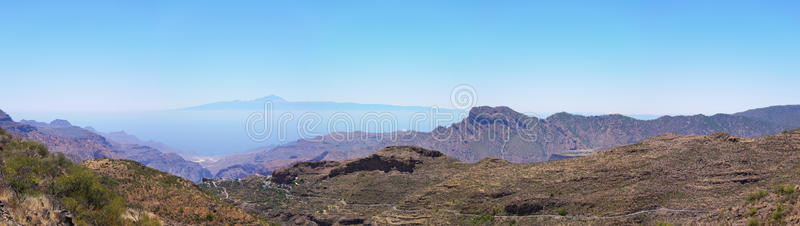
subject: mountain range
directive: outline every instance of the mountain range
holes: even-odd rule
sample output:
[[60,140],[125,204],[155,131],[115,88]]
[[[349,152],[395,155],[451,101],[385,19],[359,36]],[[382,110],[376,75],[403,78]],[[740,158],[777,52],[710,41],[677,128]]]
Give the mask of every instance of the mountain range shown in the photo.
[[[65,153],[67,157],[76,162],[98,158],[112,158],[133,160],[154,168],[198,182],[203,178],[217,177],[240,178],[255,174],[265,175],[298,162],[323,160],[336,161],[365,157],[386,146],[410,145],[440,151],[463,162],[475,162],[488,157],[495,157],[512,162],[538,162],[583,156],[605,148],[635,143],[662,133],[673,133],[687,135],[698,135],[725,132],[744,137],[755,137],[778,133],[784,130],[800,127],[800,105],[784,105],[750,110],[733,114],[678,116],[664,116],[651,120],[640,120],[621,115],[583,116],[563,112],[554,114],[546,118],[539,118],[525,115],[506,107],[474,107],[461,122],[438,127],[429,132],[405,131],[382,133],[358,132],[337,132],[313,138],[299,140],[282,145],[265,147],[247,153],[218,158],[213,161],[200,161],[205,159],[191,159],[199,162],[188,161],[177,152],[185,156],[191,155],[163,143],[152,141],[143,141],[132,135],[122,132],[101,133],[89,127],[85,128],[74,126],[65,120],[55,120],[49,123],[26,120],[15,122],[3,112],[0,127],[31,140],[42,142],[55,152]],[[277,103],[291,103],[277,97],[272,96],[248,102],[222,102],[224,107],[233,103],[252,104],[258,101],[273,101]]]
[[383,147],[401,145],[412,145],[439,151],[464,162],[475,162],[488,157],[495,157],[514,162],[538,162],[584,155],[598,150],[615,146],[635,143],[663,133],[673,133],[685,135],[703,135],[718,132],[725,132],[744,137],[755,137],[778,133],[785,130],[800,127],[800,105],[788,105],[756,109],[734,114],[727,114],[680,116],[665,116],[650,120],[639,120],[621,115],[583,116],[561,112],[542,119],[525,115],[506,107],[475,107],[470,110],[468,117],[449,126],[440,126],[429,132],[406,131],[389,133],[345,132],[334,133],[310,139],[303,139],[284,145],[269,148],[255,154],[248,161],[225,167],[215,173],[217,177],[239,178],[253,174],[269,174],[272,170],[284,167],[299,161],[317,160],[343,160],[364,157]]
[[[250,100],[244,100],[224,101],[183,108],[179,110],[264,110],[265,104],[269,102],[274,110],[299,110],[312,112],[333,111],[372,111],[383,112],[410,111],[425,112],[431,109],[431,107],[415,106],[405,106],[382,104],[367,104],[344,102],[316,101],[288,101],[281,97],[273,95],[263,97]],[[443,111],[455,111],[450,109],[440,109]]]
[[656,225],[759,224],[800,225],[800,129],[794,129],[800,117],[798,106],[775,106],[733,114],[668,116],[650,120],[639,120],[619,115],[587,116],[559,113],[542,119],[521,114],[506,107],[475,107],[463,121],[428,132],[407,131],[391,133],[340,132],[270,148],[266,151],[232,156],[226,162],[245,162],[219,170],[218,175],[243,179],[209,178],[208,170],[173,153],[165,153],[144,143],[170,150],[168,145],[143,140],[121,132],[106,134],[73,125],[64,119],[47,123],[27,120],[17,122],[0,110],[0,224],[19,225],[67,225],[76,224],[103,225],[152,225],[223,224],[266,225],[276,223],[291,225],[535,225],[539,224]]
[[78,162],[90,159],[107,158],[134,160],[147,166],[197,182],[203,178],[212,176],[210,172],[197,163],[186,160],[174,153],[166,153],[152,147],[139,144],[113,141],[89,129],[74,126],[65,120],[55,120],[49,123],[26,120],[19,122],[14,122],[12,118],[0,110],[0,127],[13,134],[21,136],[29,140],[43,143],[53,152],[64,153],[71,161]]

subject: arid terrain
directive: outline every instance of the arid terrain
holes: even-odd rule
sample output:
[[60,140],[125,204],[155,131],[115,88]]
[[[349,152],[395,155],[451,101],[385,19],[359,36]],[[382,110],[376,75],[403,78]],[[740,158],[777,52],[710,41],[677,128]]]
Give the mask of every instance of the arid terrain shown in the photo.
[[455,224],[541,225],[554,224],[598,224],[605,225],[628,224],[796,224],[800,223],[800,207],[798,203],[800,179],[800,129],[757,138],[745,138],[725,133],[697,136],[663,134],[635,144],[607,149],[586,157],[535,163],[513,163],[495,158],[488,158],[475,163],[464,163],[436,151],[407,146],[387,147],[365,158],[336,162],[330,161],[299,163],[291,167],[275,171],[272,177],[254,176],[239,180],[221,179],[203,182],[202,186],[212,190],[226,200],[252,213],[290,224]]

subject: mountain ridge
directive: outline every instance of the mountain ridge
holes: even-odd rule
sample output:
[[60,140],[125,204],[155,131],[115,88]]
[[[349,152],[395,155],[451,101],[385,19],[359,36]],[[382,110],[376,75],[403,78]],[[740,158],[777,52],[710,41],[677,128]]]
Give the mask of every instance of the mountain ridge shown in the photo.
[[[300,159],[311,159],[325,152],[329,153],[323,160],[342,160],[363,157],[385,146],[402,145],[411,145],[437,150],[466,162],[474,162],[487,157],[497,157],[514,162],[536,162],[562,158],[569,153],[580,151],[587,153],[596,150],[621,145],[635,143],[650,137],[665,133],[672,133],[688,135],[703,135],[718,132],[726,132],[745,137],[755,137],[778,133],[787,129],[793,129],[792,125],[781,125],[736,114],[726,114],[679,116],[664,116],[650,120],[641,120],[617,114],[598,116],[583,116],[564,112],[555,114],[543,119],[525,115],[503,106],[498,107],[480,106],[471,109],[467,118],[448,126],[440,126],[430,132],[402,131],[393,133],[338,132],[311,139],[303,139],[273,148],[267,149],[257,154],[240,169],[234,169],[238,175],[247,175],[240,172],[268,174],[271,169],[280,168],[276,164],[293,156]],[[335,139],[338,137],[354,137],[355,139]],[[219,172],[216,177],[230,177]],[[800,109],[789,113],[800,114]],[[224,168],[236,168],[235,164]]]
[[[222,101],[194,106],[186,107],[178,110],[264,110],[265,103],[271,103],[273,108],[277,110],[340,110],[379,110],[383,111],[390,110],[418,110],[427,111],[433,107],[415,106],[406,106],[386,104],[367,104],[351,102],[319,101],[288,101],[281,97],[273,95],[267,96],[250,100],[244,100]],[[438,108],[444,110],[450,110],[452,109]]]
[[174,153],[164,153],[154,148],[148,146],[117,143],[108,139],[101,135],[87,129],[75,126],[65,120],[60,119],[47,123],[25,120],[19,123],[13,121],[11,117],[2,112],[4,120],[0,121],[0,127],[29,140],[40,142],[46,145],[51,151],[64,153],[72,162],[80,162],[88,159],[109,158],[118,158],[134,160],[142,163],[148,166],[198,182],[203,178],[212,176],[210,172],[197,163],[186,160]]

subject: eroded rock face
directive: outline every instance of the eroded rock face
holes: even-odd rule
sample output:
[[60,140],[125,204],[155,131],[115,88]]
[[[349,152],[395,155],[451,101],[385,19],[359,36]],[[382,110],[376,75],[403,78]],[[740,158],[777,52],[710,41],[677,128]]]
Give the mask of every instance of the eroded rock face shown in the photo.
[[393,171],[393,170],[401,172],[413,172],[415,165],[422,162],[422,161],[414,159],[401,159],[392,157],[388,157],[376,155],[371,155],[371,156],[347,163],[344,167],[339,167],[332,170],[326,177],[335,177],[339,175],[362,171],[370,171],[377,170],[385,172]]
[[297,177],[302,175],[311,176],[321,175],[325,172],[327,172],[334,168],[339,166],[341,164],[339,162],[329,161],[321,161],[319,162],[304,162],[296,163],[294,166],[274,171],[272,175],[273,182],[281,184],[287,184],[295,180]]
[[391,146],[385,148],[378,152],[367,157],[343,162],[326,161],[312,162],[300,162],[291,167],[278,170],[273,172],[273,182],[281,184],[287,184],[302,176],[307,178],[318,179],[330,178],[342,175],[363,171],[381,171],[386,172],[395,171],[407,173],[413,172],[416,166],[421,163],[427,158],[441,158],[445,156],[440,152],[412,146]]

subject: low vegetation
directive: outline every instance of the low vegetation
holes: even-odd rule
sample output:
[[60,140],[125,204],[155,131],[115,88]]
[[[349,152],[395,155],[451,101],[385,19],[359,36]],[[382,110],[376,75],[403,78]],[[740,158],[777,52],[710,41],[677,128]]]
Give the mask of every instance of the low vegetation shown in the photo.
[[46,147],[39,143],[27,141],[13,137],[0,128],[0,168],[2,168],[3,186],[7,186],[13,191],[15,200],[20,201],[30,197],[44,196],[60,201],[63,206],[74,214],[74,222],[80,225],[88,224],[95,225],[117,225],[131,222],[121,217],[127,206],[125,199],[113,192],[107,187],[101,183],[101,179],[90,170],[72,163],[62,153],[50,154]]
[[761,191],[760,191],[748,195],[746,198],[747,201],[755,201],[760,199],[767,195],[767,192]]
[[85,160],[82,164],[104,178],[110,189],[125,197],[131,205],[150,210],[155,214],[171,221],[193,224],[223,225],[227,224],[244,225],[255,225],[268,223],[256,218],[240,209],[221,200],[212,194],[201,189],[191,181],[153,169],[136,162],[128,160],[102,159]]

